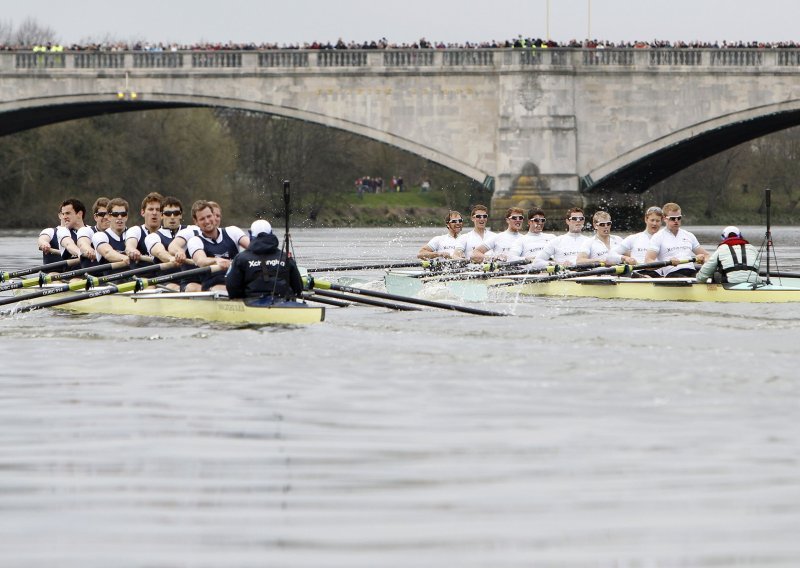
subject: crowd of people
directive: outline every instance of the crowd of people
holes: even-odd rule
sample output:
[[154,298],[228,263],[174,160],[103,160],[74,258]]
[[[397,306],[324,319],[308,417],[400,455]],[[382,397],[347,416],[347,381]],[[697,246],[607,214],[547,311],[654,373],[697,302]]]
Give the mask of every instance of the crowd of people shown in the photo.
[[564,42],[532,37],[519,36],[511,39],[474,42],[452,42],[432,41],[422,38],[414,42],[391,42],[385,38],[366,41],[345,41],[340,37],[336,42],[316,41],[295,43],[255,42],[203,42],[187,44],[172,42],[130,42],[119,41],[64,45],[54,42],[39,44],[20,44],[0,43],[0,51],[26,51],[37,49],[44,51],[111,52],[136,51],[151,52],[202,51],[257,51],[280,50],[365,50],[408,49],[508,49],[513,48],[610,49],[800,49],[800,42],[790,41],[771,42],[751,41],[680,41],[656,40],[613,41],[593,39],[578,40],[574,39]]
[[272,296],[276,298],[293,299],[303,294],[303,283],[295,262],[282,250],[269,222],[263,219],[254,220],[248,233],[235,226],[222,226],[222,208],[215,201],[197,200],[190,206],[191,224],[184,224],[184,208],[179,199],[151,192],[142,200],[140,210],[141,224],[129,225],[130,205],[124,198],[99,197],[91,207],[94,225],[86,222],[87,209],[79,199],[71,198],[62,201],[58,213],[59,225],[41,230],[37,243],[45,264],[78,257],[83,268],[108,264],[107,268],[92,273],[98,275],[124,271],[135,266],[151,263],[174,263],[172,267],[161,274],[178,273],[190,268],[216,266],[220,269],[203,276],[176,277],[175,281],[164,285],[170,289],[189,292],[214,290],[226,293],[232,298]]
[[[530,263],[532,271],[540,271],[552,267],[580,269],[599,265],[629,265],[634,276],[652,278],[696,278],[704,282],[711,279],[717,282],[759,282],[760,255],[758,250],[743,238],[737,226],[727,226],[722,231],[720,244],[713,254],[709,254],[694,235],[681,227],[683,217],[681,207],[675,203],[667,203],[662,207],[654,206],[647,209],[644,216],[644,230],[624,238],[611,234],[612,218],[608,212],[599,209],[592,217],[593,235],[585,235],[586,216],[582,208],[574,207],[567,210],[564,219],[566,231],[559,236],[543,232],[547,217],[542,209],[534,208],[529,211],[514,207],[508,209],[505,216],[506,230],[496,233],[487,228],[489,212],[487,207],[479,204],[472,207],[470,217],[474,229],[463,234],[464,219],[459,211],[449,211],[445,218],[446,234],[435,236],[419,250],[418,259],[462,259],[475,263],[494,261]],[[522,233],[522,226],[527,217],[528,233]],[[695,263],[702,265],[698,272]]]

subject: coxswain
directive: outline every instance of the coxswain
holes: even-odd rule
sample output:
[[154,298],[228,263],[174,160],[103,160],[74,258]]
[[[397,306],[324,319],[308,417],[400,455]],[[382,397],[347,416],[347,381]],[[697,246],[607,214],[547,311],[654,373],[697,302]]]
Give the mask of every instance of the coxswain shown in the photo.
[[719,246],[698,272],[697,281],[705,282],[712,278],[714,282],[727,283],[741,283],[745,282],[760,283],[759,271],[761,258],[758,250],[742,237],[740,230],[735,226],[729,226],[724,228],[721,235],[722,240]]
[[287,257],[279,247],[279,241],[272,231],[270,223],[265,220],[255,220],[250,227],[250,243],[246,250],[238,254],[233,260],[225,277],[225,283],[229,298],[265,298],[270,297],[277,299],[292,300],[302,295],[303,283],[300,273],[293,259]]

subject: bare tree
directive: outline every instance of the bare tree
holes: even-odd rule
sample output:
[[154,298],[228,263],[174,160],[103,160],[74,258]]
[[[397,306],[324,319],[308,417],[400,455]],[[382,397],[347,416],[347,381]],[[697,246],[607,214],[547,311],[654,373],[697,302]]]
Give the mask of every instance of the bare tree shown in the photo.
[[50,43],[58,43],[57,33],[51,28],[40,24],[33,18],[26,18],[19,26],[13,34],[13,42],[19,46],[28,47]]

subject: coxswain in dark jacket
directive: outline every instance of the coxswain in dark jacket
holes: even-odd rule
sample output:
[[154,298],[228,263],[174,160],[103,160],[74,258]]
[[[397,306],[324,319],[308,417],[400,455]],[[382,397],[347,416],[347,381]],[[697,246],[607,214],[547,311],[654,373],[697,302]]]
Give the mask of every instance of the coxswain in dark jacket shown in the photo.
[[265,221],[256,221],[251,228],[252,239],[248,248],[235,257],[226,276],[226,287],[230,298],[247,298],[270,296],[286,299],[292,299],[301,295],[303,290],[303,281],[294,260],[285,257],[279,247],[279,242],[276,236],[272,234],[270,224]]

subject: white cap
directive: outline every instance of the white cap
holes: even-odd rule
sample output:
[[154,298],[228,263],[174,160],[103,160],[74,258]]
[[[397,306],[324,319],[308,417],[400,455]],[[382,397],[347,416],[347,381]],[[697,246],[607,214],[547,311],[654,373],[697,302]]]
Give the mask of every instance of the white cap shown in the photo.
[[272,229],[271,224],[265,220],[260,219],[253,222],[250,228],[250,235],[254,238],[260,234],[272,234]]
[[733,234],[738,237],[741,237],[741,234],[737,226],[728,226],[723,229],[722,233],[722,237],[723,239],[727,238],[732,234]]

